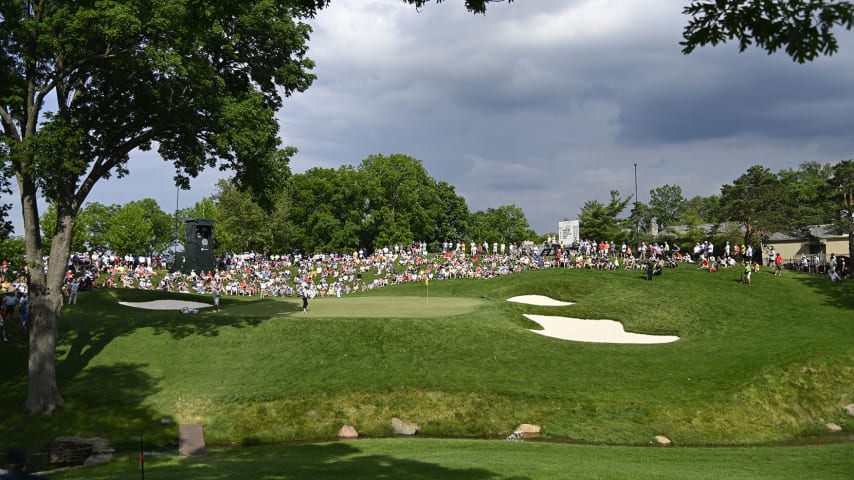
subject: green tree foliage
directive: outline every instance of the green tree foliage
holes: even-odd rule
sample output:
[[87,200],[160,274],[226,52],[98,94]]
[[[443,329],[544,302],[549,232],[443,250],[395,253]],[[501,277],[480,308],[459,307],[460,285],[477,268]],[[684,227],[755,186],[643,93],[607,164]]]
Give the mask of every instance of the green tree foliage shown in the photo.
[[199,219],[201,218],[218,220],[219,216],[218,205],[213,199],[214,198],[206,197],[195,203],[192,207],[183,209],[178,212],[177,220],[182,224],[188,219]]
[[217,192],[212,198],[216,205],[215,232],[215,253],[232,252],[267,252],[271,250],[273,237],[270,216],[253,198],[249,192],[241,190],[235,185],[227,180],[220,180],[217,184]]
[[330,252],[353,251],[366,245],[362,243],[365,220],[366,196],[362,179],[363,175],[351,166],[343,166],[338,169],[328,169],[314,168],[293,177],[290,187],[289,226],[292,245],[295,249],[305,252]]
[[666,227],[681,223],[686,201],[682,194],[681,186],[665,185],[657,188],[650,191],[650,209],[658,224],[659,230],[664,230]]
[[31,310],[27,412],[48,414],[63,403],[56,384],[55,361],[63,270],[50,268],[45,274],[37,200],[42,196],[57,206],[56,224],[44,228],[54,230],[48,264],[64,266],[69,256],[73,230],[80,208],[96,183],[105,178],[128,175],[129,152],[157,147],[160,156],[174,165],[176,184],[184,188],[204,168],[217,166],[235,171],[234,184],[254,192],[259,205],[281,180],[282,167],[292,150],[278,150],[278,126],[274,115],[286,96],[307,88],[315,77],[307,72],[314,64],[305,57],[310,28],[303,20],[328,4],[328,0],[250,0],[239,2],[191,1],[105,0],[96,2],[60,0],[40,2],[0,0],[0,118],[5,168],[18,181],[30,272]]
[[[79,213],[78,218],[79,222],[75,223],[75,231],[78,225],[82,224],[81,231],[85,232],[85,245],[89,251],[94,251],[103,252],[111,249],[108,237],[108,231],[109,227],[114,220],[116,214],[120,207],[119,205],[112,205],[108,206],[97,202],[91,202],[86,204]],[[166,221],[161,217],[158,217],[158,222]],[[157,226],[162,229],[162,224]]]
[[436,185],[436,191],[438,199],[438,205],[436,219],[436,226],[435,235],[433,235],[432,240],[440,243],[446,241],[456,243],[465,240],[469,234],[470,211],[465,198],[456,194],[455,187],[444,181],[439,181]]
[[372,155],[363,160],[358,168],[364,182],[367,201],[366,219],[367,223],[365,233],[374,241],[373,246],[378,247],[433,239],[438,213],[438,198],[435,181],[427,173],[420,160],[401,154],[387,155]]
[[[71,247],[71,252],[91,252],[96,251],[103,252],[111,249],[107,232],[121,206],[117,205],[106,206],[97,202],[92,202],[86,204],[78,213],[72,232]],[[57,224],[57,210],[55,204],[50,204],[39,221],[42,227],[42,240],[45,248],[50,250],[55,230],[45,227]]]
[[650,241],[654,240],[651,235],[651,228],[654,215],[651,208],[643,202],[633,201],[629,217],[625,222],[630,230],[628,239],[631,243],[638,245],[644,241]]
[[701,206],[697,205],[693,205],[689,202],[683,215],[686,228],[685,234],[681,236],[684,247],[707,239],[708,233],[703,226],[706,222],[701,210]]
[[500,243],[508,244],[513,243],[520,244],[526,240],[533,240],[537,235],[530,229],[529,224],[522,209],[514,205],[503,205],[496,208],[490,208],[484,211],[474,212],[471,216],[471,228],[470,239],[476,243]]
[[785,229],[791,224],[792,200],[780,177],[763,166],[751,166],[746,173],[730,184],[722,186],[721,191],[720,203],[721,211],[726,220],[737,222],[744,227],[744,243],[757,245],[762,238],[771,233]]
[[7,271],[3,273],[7,279],[11,278],[10,273],[17,272],[22,274],[24,265],[25,253],[25,243],[23,237],[17,236],[10,236],[0,240],[0,261],[6,261]]
[[846,160],[838,163],[832,167],[831,177],[828,180],[827,198],[833,211],[834,209],[836,223],[842,227],[844,231],[848,233],[849,239],[849,258],[854,258],[854,160]]
[[691,215],[698,223],[718,223],[725,220],[720,208],[720,196],[713,195],[708,197],[696,196],[686,201],[683,211],[683,220],[688,223],[686,216]]
[[389,156],[373,155],[363,160],[357,168],[343,166],[336,170],[315,168],[294,176],[291,182],[287,229],[293,248],[306,252],[335,252],[357,250],[361,248],[369,250],[395,244],[403,245],[415,241],[425,241],[432,244],[465,239],[469,228],[469,212],[465,199],[457,195],[453,187],[445,182],[437,182],[429,176],[420,161],[405,155],[398,154]]
[[144,200],[130,202],[118,208],[110,220],[105,233],[110,250],[118,255],[131,254],[149,254],[167,251],[171,245],[174,233],[173,228],[173,217],[160,209],[156,201],[152,199],[142,199]]
[[[8,217],[12,204],[0,203],[0,241],[8,239],[14,231],[12,223]],[[0,169],[0,196],[12,195],[11,186],[11,182],[4,169]],[[0,134],[0,165],[6,165],[9,149],[2,140],[2,134]]]
[[798,169],[788,169],[778,172],[783,184],[794,200],[792,212],[792,225],[805,227],[835,221],[835,214],[831,204],[825,198],[826,190],[833,171],[833,166],[829,164],[823,164],[816,162],[805,162],[800,165]]
[[628,224],[626,220],[618,218],[631,200],[632,197],[620,198],[619,191],[613,190],[610,194],[610,199],[607,205],[595,200],[587,201],[582,208],[579,216],[581,233],[581,237],[593,240],[623,241],[629,239],[629,230],[634,235],[634,225]]
[[714,46],[727,41],[736,41],[741,52],[754,45],[770,54],[782,49],[795,61],[801,63],[813,60],[822,55],[831,55],[838,50],[839,44],[834,32],[835,28],[851,29],[854,24],[854,4],[847,1],[813,0],[780,1],[776,0],[706,0],[693,2],[684,8],[683,13],[692,17],[683,32],[683,53],[690,54],[696,47],[710,44]]

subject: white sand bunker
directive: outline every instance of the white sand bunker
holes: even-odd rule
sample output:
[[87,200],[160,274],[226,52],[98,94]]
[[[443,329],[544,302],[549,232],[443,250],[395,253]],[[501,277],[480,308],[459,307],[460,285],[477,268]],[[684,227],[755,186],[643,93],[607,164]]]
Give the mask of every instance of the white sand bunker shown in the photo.
[[[669,343],[679,340],[679,336],[668,336],[641,334],[626,332],[620,322],[609,320],[600,320],[582,319],[558,316],[531,315],[525,314],[526,317],[542,326],[544,330],[529,330],[541,335],[559,339],[586,342],[626,344],[654,344]],[[573,303],[560,301],[541,295],[526,295],[509,298],[508,301],[539,306],[566,306],[573,305]]]
[[212,305],[200,302],[173,300],[153,300],[155,301],[139,302],[118,302],[122,305],[131,307],[152,310],[179,310],[185,307],[192,309],[211,307]]
[[538,295],[526,295],[522,296],[518,296],[507,299],[511,302],[520,303],[538,306],[569,306],[574,304],[570,302],[559,301],[546,296]]
[[530,330],[538,334],[558,339],[588,342],[626,344],[653,344],[670,343],[679,340],[678,336],[651,335],[626,332],[620,322],[609,320],[599,320],[581,319],[557,316],[531,315],[523,315],[541,325],[544,330]]

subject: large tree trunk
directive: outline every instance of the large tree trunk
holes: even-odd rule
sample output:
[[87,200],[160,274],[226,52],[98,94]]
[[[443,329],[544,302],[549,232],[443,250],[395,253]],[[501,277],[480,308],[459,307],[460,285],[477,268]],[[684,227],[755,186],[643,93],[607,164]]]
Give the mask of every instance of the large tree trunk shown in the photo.
[[60,310],[63,302],[61,290],[55,292],[44,285],[45,275],[34,275],[30,283],[30,295],[32,318],[30,323],[29,342],[28,389],[25,409],[28,413],[48,415],[64,403],[56,381],[56,351]]
[[25,234],[26,260],[28,271],[28,290],[31,304],[30,309],[31,319],[29,330],[28,392],[24,407],[28,413],[48,415],[64,403],[57,384],[56,367],[56,349],[58,340],[60,312],[63,304],[62,285],[69,255],[73,223],[67,209],[61,209],[65,214],[60,214],[51,247],[51,252],[46,269],[42,253],[41,236],[34,184],[30,182],[20,182]]

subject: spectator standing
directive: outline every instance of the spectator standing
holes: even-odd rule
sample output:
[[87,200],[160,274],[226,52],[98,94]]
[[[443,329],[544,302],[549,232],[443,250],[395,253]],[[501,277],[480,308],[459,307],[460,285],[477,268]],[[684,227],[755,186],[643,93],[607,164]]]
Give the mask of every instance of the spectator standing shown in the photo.
[[775,276],[782,276],[783,259],[781,254],[777,253],[775,259],[774,257],[775,272]]
[[13,313],[18,301],[17,295],[14,289],[10,288],[5,295],[3,299],[3,303],[7,312],[7,317],[11,318],[12,313]]
[[213,287],[213,296],[214,312],[220,312],[220,303],[221,291],[219,283],[215,283]]
[[28,314],[28,303],[23,297],[19,306],[19,318],[20,328],[23,332],[27,330]]
[[72,280],[70,285],[68,303],[69,305],[77,303],[77,298],[79,287],[79,280],[75,276]]

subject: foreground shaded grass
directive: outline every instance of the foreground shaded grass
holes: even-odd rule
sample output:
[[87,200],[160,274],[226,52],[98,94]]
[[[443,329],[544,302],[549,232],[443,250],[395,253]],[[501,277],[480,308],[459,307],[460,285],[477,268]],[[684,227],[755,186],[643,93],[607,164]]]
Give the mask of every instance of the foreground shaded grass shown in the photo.
[[[820,478],[824,480],[849,479],[854,467],[854,447],[850,444],[779,448],[655,448],[584,446],[547,443],[425,439],[377,439],[319,444],[285,445],[220,449],[203,456],[190,458],[170,457],[149,458],[144,472],[151,478],[180,480],[185,478],[204,479],[373,479],[377,478],[495,480],[549,480],[567,478],[611,480],[651,479],[716,480],[723,478],[735,480]],[[50,477],[64,480],[131,478],[138,474],[137,460],[121,458],[108,466],[80,470]]]
[[[17,412],[25,394],[26,352],[20,337],[4,347],[8,366],[0,371],[0,406],[9,414],[0,420],[0,431],[8,443],[22,443],[36,449],[58,435],[103,436],[130,447],[142,435],[163,447],[175,444],[179,423],[203,423],[208,443],[221,445],[333,438],[342,424],[351,424],[368,437],[390,436],[392,415],[420,424],[423,436],[503,438],[522,422],[542,424],[545,438],[572,442],[648,445],[655,435],[665,434],[677,445],[761,444],[823,437],[828,421],[854,431],[854,422],[841,408],[854,400],[854,299],[849,284],[833,285],[818,277],[757,273],[750,288],[739,283],[737,270],[710,273],[682,267],[647,283],[638,272],[555,270],[524,273],[498,279],[430,282],[429,299],[423,283],[389,287],[352,297],[316,299],[303,315],[296,300],[223,298],[223,312],[193,315],[133,309],[119,305],[117,300],[196,297],[127,290],[83,292],[79,304],[63,310],[58,369],[66,405],[49,418],[29,418]],[[532,334],[525,313],[619,320],[633,332],[680,335],[679,342],[661,345],[605,345],[563,341]],[[509,296],[539,294],[577,303],[571,307],[547,308],[505,302]]]

